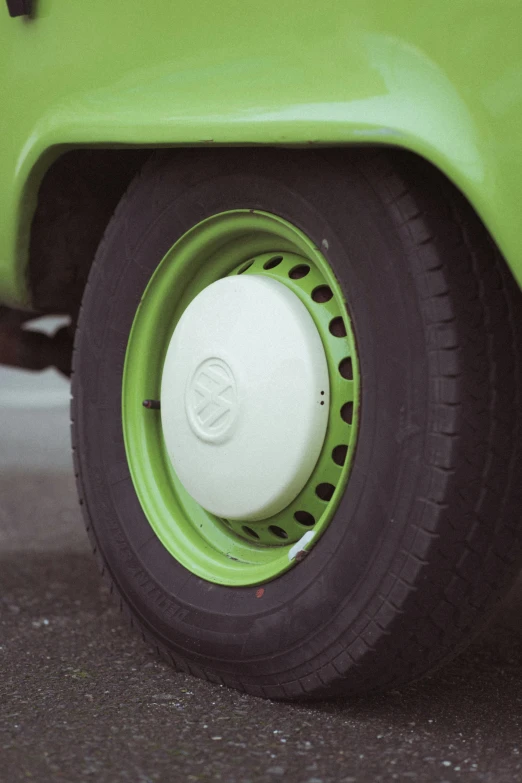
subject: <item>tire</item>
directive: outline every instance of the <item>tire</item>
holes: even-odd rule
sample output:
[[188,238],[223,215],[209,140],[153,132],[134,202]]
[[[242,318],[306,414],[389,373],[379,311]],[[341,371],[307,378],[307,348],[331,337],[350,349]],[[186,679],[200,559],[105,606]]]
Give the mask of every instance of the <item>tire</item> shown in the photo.
[[[177,669],[263,697],[275,699],[315,698],[395,688],[427,674],[461,648],[489,615],[515,574],[521,551],[521,295],[485,229],[458,191],[429,165],[406,152],[249,150],[156,153],[136,178],[117,209],[96,256],[83,299],[74,352],[72,427],[77,481],[87,527],[99,564],[134,625]],[[259,587],[214,584],[191,572],[172,556],[152,532],[131,479],[123,435],[121,393],[125,354],[134,317],[148,282],[166,252],[190,228],[211,215],[233,209],[265,210],[294,224],[323,251],[345,295],[357,345],[361,390],[357,443],[347,485],[329,526],[302,562]]]

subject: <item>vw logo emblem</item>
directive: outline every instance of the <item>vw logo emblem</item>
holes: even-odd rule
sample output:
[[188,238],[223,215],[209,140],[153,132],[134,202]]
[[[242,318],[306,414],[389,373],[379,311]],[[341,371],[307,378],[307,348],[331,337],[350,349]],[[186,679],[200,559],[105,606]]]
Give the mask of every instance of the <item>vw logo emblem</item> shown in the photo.
[[228,439],[237,415],[238,405],[236,383],[231,369],[225,361],[219,358],[210,358],[199,364],[188,383],[186,391],[185,405],[187,417],[190,425],[195,434],[204,441],[221,442]]

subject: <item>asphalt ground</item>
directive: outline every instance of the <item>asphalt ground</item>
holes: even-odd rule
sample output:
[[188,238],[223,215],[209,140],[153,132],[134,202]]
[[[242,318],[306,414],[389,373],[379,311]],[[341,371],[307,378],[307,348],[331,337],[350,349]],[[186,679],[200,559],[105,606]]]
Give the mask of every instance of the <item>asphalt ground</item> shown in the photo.
[[522,585],[517,586],[489,628],[465,653],[427,680],[402,690],[372,697],[308,706],[266,702],[177,673],[160,661],[128,627],[99,576],[84,533],[76,498],[68,447],[67,387],[57,377],[47,375],[37,388],[27,378],[0,371],[0,783],[32,780],[77,782],[222,781],[229,783],[364,783],[372,781],[482,781],[506,783],[522,780]]

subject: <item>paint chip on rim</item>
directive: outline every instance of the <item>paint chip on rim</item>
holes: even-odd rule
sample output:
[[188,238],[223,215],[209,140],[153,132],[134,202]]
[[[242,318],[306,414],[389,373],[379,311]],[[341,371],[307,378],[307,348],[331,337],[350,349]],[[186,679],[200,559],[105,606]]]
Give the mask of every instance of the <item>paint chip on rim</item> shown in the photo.
[[304,548],[309,542],[311,542],[315,535],[315,531],[307,531],[291,548],[288,553],[289,561],[297,560],[296,559],[298,555]]

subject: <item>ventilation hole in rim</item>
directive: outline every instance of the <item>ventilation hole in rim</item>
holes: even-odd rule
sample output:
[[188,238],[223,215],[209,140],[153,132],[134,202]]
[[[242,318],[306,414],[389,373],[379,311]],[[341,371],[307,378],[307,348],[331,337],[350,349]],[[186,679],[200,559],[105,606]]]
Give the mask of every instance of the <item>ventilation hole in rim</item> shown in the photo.
[[228,526],[231,526],[231,524],[229,520],[224,518],[221,518],[221,521]]
[[353,414],[353,402],[347,402],[342,406],[341,411],[341,416],[344,421],[349,424],[352,424]]
[[270,525],[268,529],[272,534],[281,539],[287,539],[288,535],[286,531],[279,527],[274,525]]
[[315,519],[311,513],[302,510],[298,510],[300,511],[295,512],[294,517],[296,521],[305,526],[310,527],[315,524]]
[[289,277],[296,280],[304,278],[310,271],[310,267],[308,265],[302,264],[291,269],[289,273]]
[[339,365],[339,371],[342,377],[348,380],[353,380],[353,369],[352,362],[351,358],[347,357],[347,358],[342,359]]
[[346,330],[344,322],[341,317],[336,317],[330,322],[329,327],[330,332],[333,336],[341,338],[346,336]]
[[332,454],[332,458],[335,463],[340,466],[343,466],[345,463],[347,455],[348,447],[347,445],[338,445],[333,449]]
[[263,269],[268,270],[269,270],[276,267],[277,266],[282,262],[283,258],[282,256],[275,256],[269,260],[263,265]]
[[314,289],[312,293],[312,298],[314,302],[320,303],[324,303],[329,301],[333,298],[333,293],[330,287],[326,285],[321,285]]
[[253,265],[254,261],[252,260],[243,265],[238,271],[237,274],[242,274],[246,271]]
[[327,482],[319,484],[316,488],[316,494],[321,500],[325,501],[329,501],[332,497],[335,490],[335,486]]
[[242,528],[243,532],[244,532],[249,536],[256,539],[259,539],[259,536],[254,530],[247,526],[243,526]]

